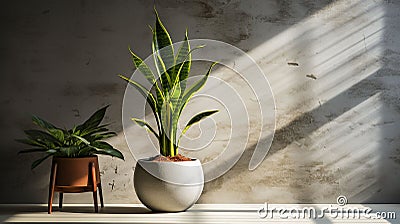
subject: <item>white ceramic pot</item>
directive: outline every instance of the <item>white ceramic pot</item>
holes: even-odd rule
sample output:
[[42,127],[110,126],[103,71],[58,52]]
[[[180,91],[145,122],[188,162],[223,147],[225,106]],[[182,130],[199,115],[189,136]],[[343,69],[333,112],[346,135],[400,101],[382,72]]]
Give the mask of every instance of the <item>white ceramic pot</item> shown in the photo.
[[145,206],[154,211],[171,212],[177,212],[184,211],[191,207],[199,198],[202,192],[204,184],[204,175],[202,166],[199,160],[195,159],[191,161],[172,162],[154,161],[151,158],[138,160],[134,173],[134,188],[139,199]]

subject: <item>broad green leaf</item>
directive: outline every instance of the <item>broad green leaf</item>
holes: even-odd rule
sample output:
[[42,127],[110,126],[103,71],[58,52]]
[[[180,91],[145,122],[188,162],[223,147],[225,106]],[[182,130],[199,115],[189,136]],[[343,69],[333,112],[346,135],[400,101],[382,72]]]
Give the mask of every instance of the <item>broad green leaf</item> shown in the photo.
[[90,142],[84,138],[80,136],[72,134],[71,136],[72,136],[78,139],[87,145],[90,145]]
[[65,147],[60,147],[59,150],[59,154],[58,154],[59,156],[68,157],[76,157],[78,156],[79,148],[76,146],[67,146]]
[[54,154],[47,154],[47,155],[37,160],[32,163],[31,168],[33,170],[35,168],[45,160],[49,157],[53,155]]
[[95,127],[99,126],[105,115],[106,111],[109,106],[110,105],[108,105],[104,107],[95,112],[92,116],[81,125],[77,126],[77,129],[80,130],[90,129]]
[[43,128],[44,129],[48,130],[53,129],[57,129],[54,125],[37,116],[33,115],[32,118],[33,123]]
[[94,135],[91,136],[91,141],[95,141],[105,139],[112,137],[117,136],[117,133],[113,132],[105,132],[107,133],[103,133]]
[[48,149],[42,148],[36,148],[32,149],[25,149],[18,152],[18,154],[24,153],[39,152],[44,152],[48,151]]
[[48,132],[57,139],[61,142],[64,142],[64,131],[60,129],[49,129]]
[[83,132],[77,136],[81,136],[85,138],[89,136],[93,136],[93,135],[102,133],[107,132],[108,132],[108,128],[101,126],[100,126],[97,128],[89,130],[85,130],[85,132]]
[[29,139],[16,139],[17,143],[18,142],[32,146],[43,147],[41,148],[46,148],[48,147],[44,144],[36,141],[37,140]]
[[96,150],[97,149],[92,148],[94,147],[88,146],[83,148],[79,150],[78,149],[77,156],[81,157],[88,156],[95,154]]
[[122,153],[118,150],[114,148],[109,143],[101,141],[95,142],[95,144],[91,145],[96,148],[96,153],[100,154],[104,154],[116,157],[121,159],[124,160],[124,157]]
[[29,139],[45,144],[47,147],[51,148],[57,145],[61,145],[63,143],[51,135],[46,132],[39,130],[24,130],[25,134],[27,135]]

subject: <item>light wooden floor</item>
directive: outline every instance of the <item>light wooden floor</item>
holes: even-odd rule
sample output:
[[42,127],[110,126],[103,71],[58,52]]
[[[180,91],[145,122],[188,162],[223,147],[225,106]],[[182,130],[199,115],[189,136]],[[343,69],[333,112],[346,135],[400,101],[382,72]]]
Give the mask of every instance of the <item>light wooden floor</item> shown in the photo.
[[[397,219],[375,219],[362,217],[358,219],[342,217],[333,218],[326,214],[324,218],[308,219],[287,219],[285,213],[281,218],[278,212],[274,212],[274,217],[260,218],[257,211],[264,205],[258,204],[200,204],[196,205],[187,211],[178,213],[153,213],[141,205],[135,204],[106,204],[105,208],[101,209],[99,213],[94,213],[92,205],[84,204],[86,205],[69,204],[65,205],[61,212],[55,205],[53,214],[47,214],[47,206],[43,204],[41,205],[14,205],[2,204],[0,207],[0,222],[17,222],[56,223],[71,223],[75,222],[84,223],[242,223],[315,223],[317,224],[324,223],[328,224],[333,223],[400,223],[400,204],[370,204],[366,205],[354,204],[349,204],[342,208],[355,208],[364,209],[368,208],[372,209],[371,216],[379,212],[394,212]],[[312,207],[316,209],[317,213],[322,209],[331,206],[341,207],[336,205],[316,204],[312,205],[300,204],[270,204],[269,209],[274,208],[297,209],[301,209],[305,207]]]

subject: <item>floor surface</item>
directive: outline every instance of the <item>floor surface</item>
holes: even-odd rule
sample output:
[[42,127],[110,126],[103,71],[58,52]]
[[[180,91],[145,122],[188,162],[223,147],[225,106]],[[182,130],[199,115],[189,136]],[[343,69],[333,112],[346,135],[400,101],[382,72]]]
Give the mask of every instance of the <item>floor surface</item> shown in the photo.
[[[138,204],[106,204],[105,208],[100,209],[100,213],[94,213],[93,207],[89,204],[66,204],[61,211],[54,205],[52,214],[47,214],[47,206],[44,204],[27,204],[23,205],[7,204],[2,204],[0,207],[0,222],[7,223],[21,222],[26,223],[30,222],[43,223],[242,223],[315,223],[319,224],[342,223],[400,223],[400,204],[370,204],[366,205],[356,204],[348,204],[344,206],[324,204],[270,204],[266,205],[258,204],[197,204],[185,212],[173,213],[155,213]],[[331,213],[328,213],[330,208]]]

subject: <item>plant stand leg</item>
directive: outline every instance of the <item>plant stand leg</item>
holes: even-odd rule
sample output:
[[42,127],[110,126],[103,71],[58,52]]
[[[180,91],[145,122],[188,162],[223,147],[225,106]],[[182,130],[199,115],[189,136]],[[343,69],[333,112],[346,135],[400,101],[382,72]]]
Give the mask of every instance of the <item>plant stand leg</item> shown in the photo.
[[98,185],[99,194],[101,206],[101,208],[105,208],[104,207],[103,195],[101,181]]
[[52,206],[54,194],[55,186],[56,175],[57,167],[57,163],[53,163],[52,166],[50,177],[49,189],[48,204],[48,214],[51,214],[52,212]]
[[59,195],[59,209],[63,208],[62,207],[63,201],[63,192],[60,192]]
[[93,192],[93,196],[95,212],[98,213],[98,209],[97,192],[97,186],[96,175],[94,163],[90,163],[90,168],[92,180]]

